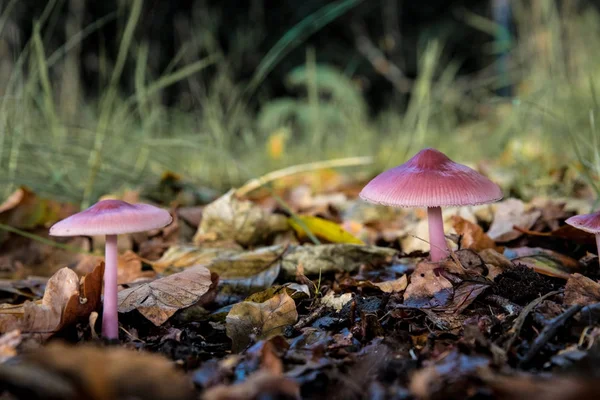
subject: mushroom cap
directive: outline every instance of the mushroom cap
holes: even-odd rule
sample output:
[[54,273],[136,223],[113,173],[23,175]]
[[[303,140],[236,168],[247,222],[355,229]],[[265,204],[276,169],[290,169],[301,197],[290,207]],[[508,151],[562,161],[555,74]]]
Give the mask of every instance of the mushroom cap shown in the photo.
[[589,233],[596,234],[600,233],[600,211],[590,214],[576,215],[569,218],[564,222],[570,225],[581,230]]
[[445,154],[435,149],[427,148],[422,150],[405,163],[383,172],[370,181],[360,193],[360,197],[365,200],[374,203],[397,207],[432,207],[473,205],[489,203],[500,200],[503,196],[501,189],[493,182],[476,171],[464,165],[453,162]]
[[89,208],[54,224],[50,229],[50,236],[77,236],[112,235],[145,231],[164,227],[172,221],[172,217],[168,211],[148,204],[132,204],[119,200],[102,200]]

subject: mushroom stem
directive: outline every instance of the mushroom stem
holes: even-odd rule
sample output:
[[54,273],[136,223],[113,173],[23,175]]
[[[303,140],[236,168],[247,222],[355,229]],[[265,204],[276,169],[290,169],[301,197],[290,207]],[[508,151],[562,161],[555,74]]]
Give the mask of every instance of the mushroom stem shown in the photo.
[[106,235],[105,257],[104,290],[102,333],[105,338],[110,339],[118,339],[118,323],[117,294],[117,235]]
[[427,207],[428,215],[429,236],[430,248],[430,254],[432,262],[437,262],[443,260],[448,255],[447,244],[444,234],[443,221],[441,207]]

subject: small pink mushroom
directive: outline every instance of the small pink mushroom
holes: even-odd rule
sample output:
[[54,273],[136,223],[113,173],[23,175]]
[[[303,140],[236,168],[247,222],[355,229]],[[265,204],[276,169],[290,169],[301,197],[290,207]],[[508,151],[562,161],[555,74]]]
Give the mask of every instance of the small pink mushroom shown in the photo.
[[370,181],[363,189],[360,194],[361,198],[370,202],[395,207],[426,207],[428,212],[430,251],[432,261],[436,262],[445,258],[449,254],[444,234],[441,207],[485,204],[500,200],[503,196],[500,187],[474,170],[464,165],[456,163],[439,151],[431,148],[427,148],[422,150],[405,163],[382,173]]
[[600,258],[600,211],[589,214],[578,215],[568,218],[565,222],[570,225],[576,228],[581,230],[595,235],[597,247],[598,255]]
[[117,234],[140,232],[163,227],[171,223],[172,218],[168,211],[146,204],[131,204],[118,200],[103,200],[83,211],[73,215],[53,225],[50,229],[50,236],[83,236],[106,235],[105,256],[104,291],[104,300],[102,330],[103,336],[109,339],[118,339],[117,282]]

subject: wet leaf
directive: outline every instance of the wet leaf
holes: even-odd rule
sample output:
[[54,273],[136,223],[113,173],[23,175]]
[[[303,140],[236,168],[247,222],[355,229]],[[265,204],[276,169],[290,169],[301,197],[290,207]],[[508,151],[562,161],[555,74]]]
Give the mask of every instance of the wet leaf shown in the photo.
[[271,214],[247,200],[238,200],[234,194],[235,190],[232,190],[204,208],[202,220],[194,239],[194,244],[199,244],[204,241],[207,236],[213,235],[215,240],[232,239],[243,246],[263,243],[276,232],[286,231],[289,227],[285,216],[276,214]]
[[36,339],[43,340],[78,318],[86,316],[97,307],[100,301],[104,265],[100,264],[93,272],[85,277],[81,288],[78,276],[71,270],[67,268],[62,268],[49,279],[42,299],[34,302],[28,301],[20,305],[9,305],[5,304],[0,307],[0,333],[4,333],[17,328],[24,333],[36,334]]
[[443,311],[452,311],[459,314],[464,310],[485,290],[490,286],[490,284],[477,282],[466,281],[460,284],[455,288],[453,297],[450,303],[443,307]]
[[453,287],[452,283],[438,272],[439,265],[436,263],[420,262],[410,277],[410,282],[407,287],[404,294],[404,305],[409,307],[422,308],[430,308],[441,307],[449,303],[452,298],[453,292]]
[[461,247],[473,250],[478,252],[487,249],[496,249],[495,242],[486,234],[480,226],[465,219],[459,216],[452,216],[451,218],[454,228],[459,235],[461,235]]
[[289,276],[295,276],[297,265],[301,264],[304,268],[304,274],[308,276],[321,273],[334,272],[354,272],[362,265],[371,265],[375,266],[390,262],[392,257],[397,254],[397,250],[381,247],[350,244],[326,244],[315,246],[310,245],[298,246],[290,246],[289,250],[284,255],[281,262],[283,271]]
[[148,283],[143,283],[119,292],[118,297],[118,309],[120,313],[125,313],[136,309],[145,317],[157,326],[161,325],[179,310],[191,306],[200,302],[205,303],[211,302],[216,293],[216,288],[218,281],[218,277],[203,266],[190,267],[184,271],[164,277]]
[[520,200],[511,198],[496,204],[496,210],[493,221],[487,233],[489,237],[497,242],[508,242],[520,237],[523,233],[512,228],[516,226],[527,230],[531,228],[542,214],[540,210],[527,210],[525,204]]
[[18,365],[8,367],[0,366],[7,370],[0,370],[5,388],[16,393],[28,393],[27,398],[50,399],[74,399],[115,400],[124,399],[173,400],[191,400],[196,398],[191,381],[182,373],[175,369],[172,362],[159,355],[129,350],[119,347],[99,347],[87,345],[69,346],[57,343],[53,343],[48,346],[26,354]]
[[[353,236],[336,223],[325,219],[313,216],[296,216],[306,227],[310,231],[318,238],[331,243],[341,243],[364,244],[361,240]],[[294,229],[300,238],[306,238],[306,233],[303,227],[295,218],[289,218],[288,221],[289,225]]]
[[584,276],[578,273],[576,273],[569,276],[565,287],[564,298],[565,304],[570,305],[578,304],[581,305],[588,305],[594,303],[600,302],[600,284],[587,277]]
[[286,327],[295,323],[298,317],[294,300],[286,293],[281,293],[262,303],[248,302],[242,302],[234,305],[226,318],[226,322],[227,336],[232,339],[232,351],[238,352],[244,349],[251,342],[251,335],[255,335],[258,340],[268,339],[278,335],[282,334]]

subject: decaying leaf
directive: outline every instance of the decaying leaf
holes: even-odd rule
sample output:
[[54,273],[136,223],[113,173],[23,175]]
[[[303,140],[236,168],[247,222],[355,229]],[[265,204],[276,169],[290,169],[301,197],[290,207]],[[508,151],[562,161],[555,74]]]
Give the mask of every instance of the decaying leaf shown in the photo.
[[506,249],[504,255],[516,264],[521,264],[531,268],[538,273],[545,275],[564,279],[568,279],[570,274],[578,271],[582,268],[578,261],[570,257],[548,249],[538,248],[521,247],[517,248]]
[[269,213],[247,200],[238,200],[235,196],[235,191],[231,190],[204,208],[202,220],[194,239],[194,243],[198,244],[202,242],[207,235],[213,234],[216,240],[223,239],[233,239],[242,246],[246,246],[265,242],[267,238],[275,233],[289,229],[287,218],[282,215]]
[[375,265],[379,265],[389,263],[392,257],[398,252],[394,249],[381,247],[350,244],[327,244],[314,246],[310,245],[298,246],[290,246],[289,250],[284,255],[281,262],[283,271],[289,276],[295,276],[297,265],[302,264],[304,267],[304,272],[307,276],[330,272],[355,272],[362,264]]
[[595,303],[600,302],[600,284],[587,277],[584,276],[578,273],[576,273],[569,276],[565,287],[564,298],[565,304],[570,305],[578,304],[583,306]]
[[402,291],[406,289],[408,284],[408,280],[406,275],[404,275],[399,278],[394,280],[388,281],[372,283],[376,286],[383,292],[386,293],[398,292]]
[[21,331],[17,329],[7,332],[0,336],[0,364],[17,355],[16,347],[21,343],[22,339]]
[[452,216],[451,218],[454,228],[459,235],[461,235],[461,247],[473,250],[478,252],[487,249],[495,249],[496,247],[495,243],[483,230],[479,225],[469,221],[459,216]]
[[410,277],[410,282],[407,287],[404,294],[404,305],[411,307],[422,308],[432,308],[444,306],[452,299],[453,291],[453,287],[451,282],[439,273],[440,266],[436,263],[420,262]]
[[163,273],[168,270],[176,271],[182,269],[195,265],[204,265],[219,257],[229,257],[240,253],[241,249],[211,247],[207,247],[191,245],[177,245],[169,248],[162,256],[159,260],[148,262],[156,272]]
[[[296,217],[306,226],[306,228],[318,238],[331,243],[341,243],[364,244],[361,240],[353,236],[336,223],[325,219],[313,216],[304,215]],[[289,218],[288,221],[289,225],[295,230],[299,237],[306,237],[306,233],[302,225],[294,218]]]
[[251,341],[251,335],[255,335],[258,340],[267,339],[282,334],[286,326],[294,324],[298,317],[294,300],[288,294],[284,292],[262,303],[246,302],[237,303],[232,308],[226,318],[226,324],[227,336],[232,339],[232,351],[238,352],[244,349]]
[[525,204],[520,200],[514,198],[510,198],[496,204],[496,210],[493,221],[487,233],[489,237],[497,242],[507,242],[520,237],[523,233],[512,228],[515,226],[526,229],[530,229],[542,214],[540,210],[533,209],[528,211]]
[[0,222],[16,228],[25,229],[30,229],[39,226],[43,226],[51,222],[65,217],[75,211],[73,207],[69,207],[50,200],[39,198],[35,193],[24,187],[20,187],[7,198],[0,206]]
[[26,398],[75,400],[77,399],[112,400],[139,399],[158,400],[191,400],[196,398],[192,383],[185,375],[174,368],[172,362],[156,354],[129,350],[119,347],[97,347],[88,345],[68,346],[58,343],[53,343],[25,355],[21,363],[11,366],[0,365],[0,375],[3,381],[3,388],[16,394],[28,393]]
[[333,291],[329,291],[320,301],[321,304],[331,308],[339,312],[343,307],[347,303],[352,300],[352,293],[346,293],[336,296]]
[[118,311],[124,313],[136,309],[145,317],[157,326],[161,325],[179,310],[201,302],[210,302],[215,298],[218,279],[217,274],[212,274],[208,269],[202,266],[196,266],[175,274],[164,277],[148,283],[143,283],[125,290],[120,291],[118,295]]
[[81,289],[78,276],[71,270],[65,267],[61,269],[49,279],[42,299],[34,302],[28,301],[21,305],[3,305],[0,309],[0,334],[19,328],[23,333],[37,334],[38,339],[43,340],[80,317],[84,317],[97,307],[100,301],[104,264],[99,264],[93,272],[85,277]]

